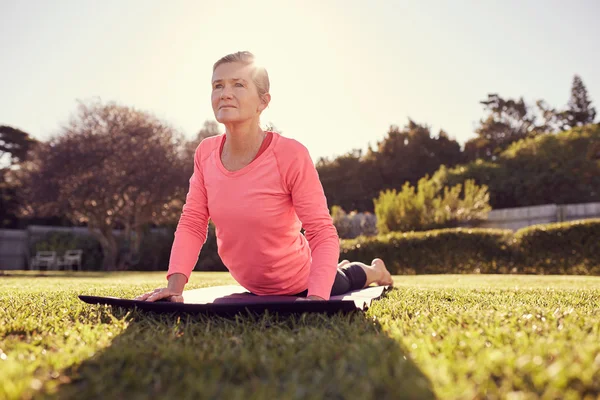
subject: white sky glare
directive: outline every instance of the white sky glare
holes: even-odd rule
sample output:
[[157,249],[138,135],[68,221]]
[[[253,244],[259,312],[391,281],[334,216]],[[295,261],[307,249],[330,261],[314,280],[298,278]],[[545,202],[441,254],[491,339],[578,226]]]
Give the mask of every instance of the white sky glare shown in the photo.
[[413,1],[305,1],[143,1],[139,0],[91,2],[68,0],[57,2],[25,2],[0,0],[0,14],[4,16],[0,31],[0,45],[3,56],[0,65],[0,123],[18,128],[43,141],[56,133],[76,109],[76,101],[98,97],[148,111],[179,129],[191,140],[207,119],[215,119],[210,104],[212,65],[222,56],[240,50],[251,50],[267,68],[271,82],[272,102],[261,118],[307,146],[315,163],[319,157],[333,157],[381,141],[391,124],[404,126],[409,118],[431,126],[434,135],[442,128],[461,143],[474,136],[474,125],[485,115],[479,102],[495,91],[504,97],[523,97],[530,103],[542,98],[555,108],[566,106],[574,73],[581,76],[597,109],[600,96],[600,56],[596,45],[600,34],[600,3],[593,1],[539,2]]

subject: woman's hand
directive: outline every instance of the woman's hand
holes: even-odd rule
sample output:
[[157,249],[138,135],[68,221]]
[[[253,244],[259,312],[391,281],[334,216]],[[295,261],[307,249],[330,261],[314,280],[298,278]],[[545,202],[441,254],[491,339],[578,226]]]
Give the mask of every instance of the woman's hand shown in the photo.
[[180,273],[174,273],[169,278],[167,287],[159,288],[155,289],[154,291],[143,294],[135,298],[134,300],[146,301],[153,302],[162,299],[166,299],[171,302],[177,302],[184,303],[182,293],[187,281],[186,276]]
[[183,303],[183,299],[182,292],[175,291],[169,288],[163,288],[158,288],[151,292],[145,293],[133,299],[135,300],[153,302],[162,299],[168,299],[166,301]]

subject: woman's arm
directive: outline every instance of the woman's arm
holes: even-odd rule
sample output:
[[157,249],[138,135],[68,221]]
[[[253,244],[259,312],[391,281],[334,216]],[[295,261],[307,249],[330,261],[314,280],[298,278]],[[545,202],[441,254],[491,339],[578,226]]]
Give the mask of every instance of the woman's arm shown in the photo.
[[302,223],[312,256],[312,263],[308,283],[308,299],[329,299],[337,268],[340,250],[339,245],[339,237],[328,210],[327,201],[317,171],[306,147],[298,143],[294,152],[295,159],[291,161],[291,165],[287,171],[287,180],[292,198],[293,205],[298,216]]
[[185,284],[188,281],[192,271],[197,262],[202,247],[207,239],[208,226],[209,216],[207,194],[204,182],[204,178],[202,166],[203,157],[202,148],[202,143],[197,147],[194,158],[194,171],[189,181],[189,190],[186,197],[186,202],[183,207],[181,216],[178,223],[172,248],[167,276],[168,281],[175,272],[185,276]]
[[166,298],[173,302],[183,302],[182,292],[198,259],[200,251],[207,237],[209,214],[207,204],[207,197],[202,169],[202,154],[199,145],[195,152],[194,163],[194,172],[189,181],[190,185],[176,231],[171,253],[167,275],[168,285],[143,294],[134,299],[150,302]]
[[184,274],[178,273],[174,273],[169,276],[167,288],[172,291],[176,293],[182,293],[185,286],[187,282],[187,278]]

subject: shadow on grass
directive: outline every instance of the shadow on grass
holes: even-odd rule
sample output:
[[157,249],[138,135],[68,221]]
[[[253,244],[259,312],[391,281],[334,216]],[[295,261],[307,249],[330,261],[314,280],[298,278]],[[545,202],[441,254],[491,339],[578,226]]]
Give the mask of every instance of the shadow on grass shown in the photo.
[[111,342],[110,346],[79,365],[73,366],[61,372],[70,383],[59,385],[54,391],[37,394],[50,399],[200,398],[249,399],[289,399],[316,398],[339,399],[435,399],[430,382],[411,360],[401,343],[387,336],[377,321],[362,312],[330,315],[321,314],[283,315],[265,313],[261,315],[244,314],[233,317],[181,314],[160,314],[107,307],[105,313],[107,323],[114,317],[128,321],[128,328]]

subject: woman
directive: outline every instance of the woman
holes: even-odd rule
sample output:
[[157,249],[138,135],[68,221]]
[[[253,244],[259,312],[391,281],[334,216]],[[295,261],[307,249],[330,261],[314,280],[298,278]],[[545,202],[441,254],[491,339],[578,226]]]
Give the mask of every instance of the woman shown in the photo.
[[[252,293],[258,295],[293,295],[305,300],[322,300],[376,283],[380,285],[392,285],[393,281],[382,260],[374,259],[370,265],[344,260],[338,265],[339,239],[330,215],[320,180],[307,149],[297,141],[260,128],[260,116],[271,100],[268,75],[265,69],[256,65],[252,53],[238,52],[224,57],[214,64],[212,80],[212,106],[217,121],[225,125],[225,134],[204,139],[196,149],[194,160],[194,172],[189,181],[190,186],[174,238],[167,275],[168,285],[137,297],[136,300],[154,301],[164,299],[175,302],[183,302],[182,292],[196,263],[201,249],[206,240],[209,217],[215,224],[219,255],[236,281]],[[305,236],[299,231],[304,227]]]

